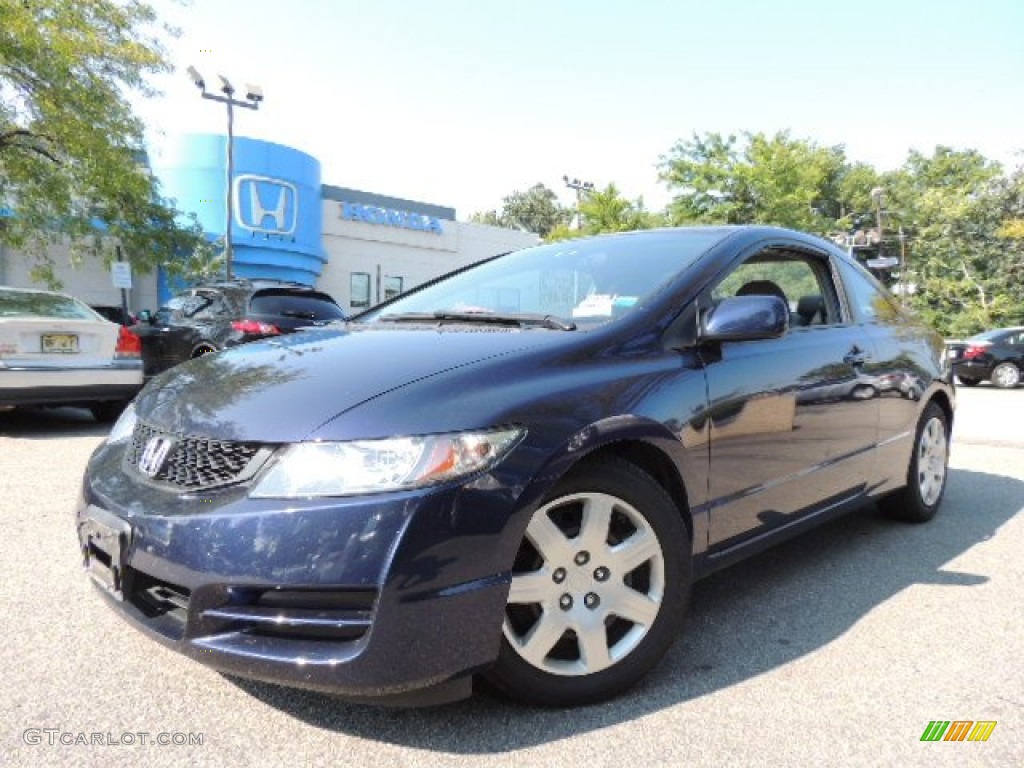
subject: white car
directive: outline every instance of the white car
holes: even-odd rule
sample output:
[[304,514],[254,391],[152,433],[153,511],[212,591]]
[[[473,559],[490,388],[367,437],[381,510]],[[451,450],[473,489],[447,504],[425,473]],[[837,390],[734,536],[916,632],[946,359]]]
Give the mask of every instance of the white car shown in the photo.
[[70,405],[88,407],[98,421],[111,421],[140,389],[143,382],[140,340],[130,329],[108,321],[81,301],[62,293],[0,286],[0,411],[23,405]]

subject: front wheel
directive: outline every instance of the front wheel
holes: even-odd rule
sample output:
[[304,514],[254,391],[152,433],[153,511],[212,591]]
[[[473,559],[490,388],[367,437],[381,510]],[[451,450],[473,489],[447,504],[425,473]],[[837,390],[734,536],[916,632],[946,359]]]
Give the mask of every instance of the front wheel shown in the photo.
[[1011,389],[1016,387],[1020,382],[1021,377],[1020,371],[1014,363],[1010,362],[1003,362],[996,366],[993,370],[990,377],[994,386],[1003,389]]
[[914,449],[908,470],[906,487],[882,500],[879,505],[883,512],[890,517],[916,523],[926,522],[932,519],[937,511],[943,495],[947,478],[949,437],[948,420],[942,408],[932,401],[924,410],[917,426]]
[[578,467],[565,477],[531,518],[513,567],[499,658],[487,676],[502,692],[524,701],[553,706],[583,705],[610,698],[636,683],[665,653],[680,630],[689,594],[691,547],[679,510],[659,484],[636,466],[618,459],[605,459]]

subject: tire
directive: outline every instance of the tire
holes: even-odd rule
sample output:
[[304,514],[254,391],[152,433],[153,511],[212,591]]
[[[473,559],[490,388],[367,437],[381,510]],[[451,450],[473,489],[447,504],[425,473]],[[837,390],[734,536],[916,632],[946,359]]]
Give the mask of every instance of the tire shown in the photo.
[[647,473],[621,459],[607,458],[578,466],[563,478],[531,518],[514,565],[498,660],[486,674],[492,685],[511,697],[526,702],[551,706],[589,705],[615,696],[635,684],[664,656],[681,628],[689,595],[691,576],[691,545],[678,508],[664,491]]
[[219,350],[213,344],[206,342],[200,342],[193,350],[189,359],[196,359],[203,356],[217,352]]
[[928,522],[934,517],[942,500],[948,473],[949,428],[945,412],[936,403],[930,402],[923,412],[916,429],[914,447],[907,474],[907,483],[903,488],[879,502],[879,507],[888,517],[914,523]]
[[966,378],[959,376],[957,378],[960,384],[967,387],[972,387],[976,386],[980,383],[979,379]]
[[109,423],[115,421],[127,405],[127,401],[104,401],[92,403],[88,408],[96,421],[102,423]]
[[993,385],[1002,389],[1013,389],[1020,383],[1021,375],[1020,371],[1014,363],[1010,362],[1002,362],[995,367],[990,375],[990,379]]

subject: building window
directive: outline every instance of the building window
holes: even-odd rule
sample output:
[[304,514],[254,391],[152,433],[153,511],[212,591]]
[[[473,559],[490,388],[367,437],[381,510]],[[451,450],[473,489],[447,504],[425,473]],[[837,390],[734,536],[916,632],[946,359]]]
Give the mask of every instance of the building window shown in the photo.
[[370,306],[371,288],[371,277],[369,273],[358,273],[351,273],[350,280],[350,306],[354,308],[364,308]]
[[394,276],[385,276],[383,279],[384,300],[388,300],[402,293],[403,289],[403,278]]

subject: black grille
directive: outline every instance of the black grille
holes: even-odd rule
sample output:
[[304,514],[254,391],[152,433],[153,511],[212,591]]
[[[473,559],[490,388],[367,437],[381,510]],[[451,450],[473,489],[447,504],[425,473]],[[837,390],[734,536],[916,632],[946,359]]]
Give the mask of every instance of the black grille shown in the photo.
[[156,473],[151,476],[152,480],[167,483],[183,489],[197,490],[236,482],[251,476],[255,469],[250,465],[264,447],[259,444],[223,441],[205,438],[167,434],[139,422],[134,430],[132,443],[125,457],[126,464],[136,472],[140,472],[139,461],[151,439],[155,437],[164,437],[173,440],[173,444]]

